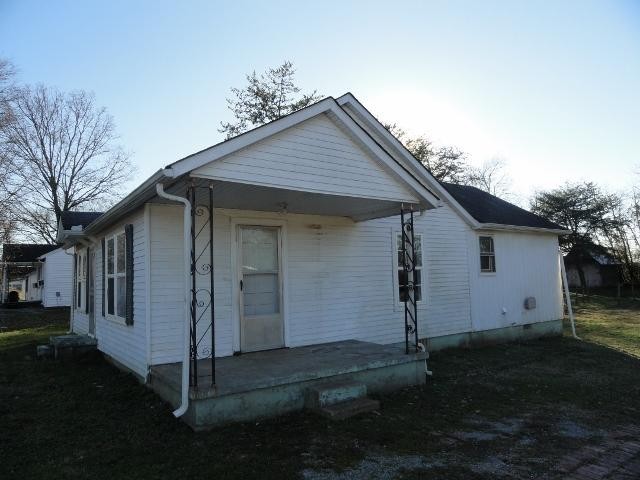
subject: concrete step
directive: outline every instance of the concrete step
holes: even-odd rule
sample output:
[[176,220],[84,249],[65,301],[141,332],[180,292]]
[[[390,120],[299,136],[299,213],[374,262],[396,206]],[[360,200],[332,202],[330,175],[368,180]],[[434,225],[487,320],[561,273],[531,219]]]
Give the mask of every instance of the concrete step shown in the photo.
[[367,392],[367,388],[365,384],[351,381],[332,381],[314,385],[308,389],[305,396],[305,406],[308,408],[317,409],[329,406],[335,404],[366,397]]
[[97,340],[87,335],[66,334],[68,335],[54,336],[50,336],[50,345],[54,351],[53,355],[55,359],[65,359],[81,357],[87,353],[97,349]]
[[319,409],[318,412],[322,415],[333,420],[341,420],[352,417],[359,414],[368,412],[378,410],[380,406],[379,401],[365,397],[333,404]]

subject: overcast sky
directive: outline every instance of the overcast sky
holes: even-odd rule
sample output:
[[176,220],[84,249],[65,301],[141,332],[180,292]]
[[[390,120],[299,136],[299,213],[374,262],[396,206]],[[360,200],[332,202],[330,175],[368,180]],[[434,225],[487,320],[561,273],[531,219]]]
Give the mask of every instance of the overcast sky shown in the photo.
[[640,164],[640,1],[603,1],[405,2],[399,1],[283,2],[51,1],[0,0],[0,53],[19,68],[19,82],[47,84],[65,90],[82,89],[92,91],[115,118],[123,146],[131,152],[138,169],[136,184],[167,163],[222,140],[218,122],[230,119],[225,100],[231,86],[243,86],[245,73],[293,60],[301,88],[336,97],[350,91],[381,120],[398,123],[412,134],[425,134],[438,143],[455,145],[467,152],[475,164],[499,155],[508,161],[513,190],[524,199],[537,189],[554,187],[568,180],[594,180],[614,190],[629,187]]

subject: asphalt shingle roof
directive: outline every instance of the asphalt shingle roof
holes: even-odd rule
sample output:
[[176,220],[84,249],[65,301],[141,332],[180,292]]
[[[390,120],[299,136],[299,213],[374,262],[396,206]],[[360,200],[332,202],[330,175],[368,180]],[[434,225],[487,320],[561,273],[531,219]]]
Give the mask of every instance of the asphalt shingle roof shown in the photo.
[[102,212],[80,212],[68,211],[62,213],[61,219],[64,230],[70,230],[74,226],[81,225],[83,229],[88,225],[99,217],[104,213]]
[[4,244],[3,247],[2,260],[10,262],[35,262],[38,257],[58,248],[58,245],[40,244]]
[[563,230],[563,227],[540,216],[519,207],[475,187],[441,182],[443,186],[452,197],[475,219],[481,223],[488,223],[539,228]]

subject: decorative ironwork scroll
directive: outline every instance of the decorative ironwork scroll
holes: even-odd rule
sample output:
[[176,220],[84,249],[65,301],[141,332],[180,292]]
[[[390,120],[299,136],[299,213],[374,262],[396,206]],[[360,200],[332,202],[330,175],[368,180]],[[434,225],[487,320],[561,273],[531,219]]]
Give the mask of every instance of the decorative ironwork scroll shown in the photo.
[[414,218],[412,205],[408,210],[402,204],[400,213],[401,221],[401,250],[403,275],[400,277],[404,280],[400,285],[400,291],[404,305],[405,333],[405,344],[406,354],[410,353],[410,340],[412,340],[415,353],[420,350],[418,336],[416,285],[416,258],[414,228]]
[[[215,328],[214,301],[213,208],[213,183],[206,186],[199,186],[192,182],[187,191],[187,197],[191,203],[191,288],[190,369],[190,385],[196,387],[204,380],[215,385]],[[197,362],[204,359],[210,359],[210,370],[204,362]]]

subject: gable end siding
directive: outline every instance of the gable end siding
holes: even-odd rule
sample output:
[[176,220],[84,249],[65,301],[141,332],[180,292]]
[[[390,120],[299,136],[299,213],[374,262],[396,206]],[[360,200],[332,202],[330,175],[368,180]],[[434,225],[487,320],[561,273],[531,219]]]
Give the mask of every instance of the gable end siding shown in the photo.
[[262,141],[194,170],[193,175],[235,182],[255,184],[292,190],[410,202],[418,202],[417,196],[378,161],[372,158],[359,145],[340,129],[326,115],[321,114]]

